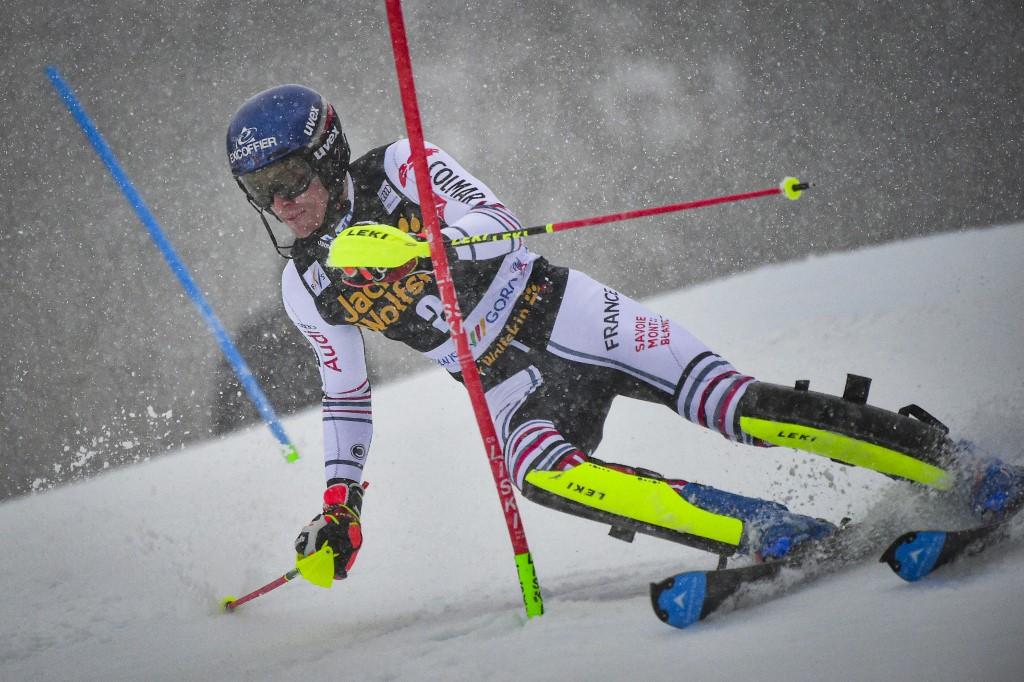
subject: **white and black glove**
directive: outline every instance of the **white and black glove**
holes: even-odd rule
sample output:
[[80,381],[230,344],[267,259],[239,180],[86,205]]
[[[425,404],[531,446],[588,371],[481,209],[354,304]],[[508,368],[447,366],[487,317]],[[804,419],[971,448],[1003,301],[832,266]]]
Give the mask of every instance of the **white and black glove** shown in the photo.
[[300,557],[310,556],[322,548],[324,544],[328,544],[334,552],[334,580],[340,580],[345,578],[355,561],[362,544],[362,534],[360,522],[360,516],[364,487],[357,482],[346,479],[337,479],[324,493],[323,511],[301,530],[295,541],[295,549]]

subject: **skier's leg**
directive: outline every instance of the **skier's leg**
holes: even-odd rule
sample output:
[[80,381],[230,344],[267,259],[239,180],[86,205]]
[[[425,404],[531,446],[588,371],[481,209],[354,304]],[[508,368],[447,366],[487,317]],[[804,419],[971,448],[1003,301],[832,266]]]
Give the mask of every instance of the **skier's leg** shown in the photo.
[[782,504],[736,495],[679,479],[666,479],[650,471],[596,461],[588,456],[600,439],[601,426],[614,394],[608,369],[571,363],[543,363],[543,370],[531,365],[491,388],[486,395],[503,447],[504,458],[511,480],[532,501],[569,513],[611,525],[613,536],[628,540],[636,532],[647,533],[725,555],[738,551],[768,558],[783,555],[805,539],[822,537],[834,531],[832,524],[789,512]]
[[[515,404],[494,418],[505,426],[505,455],[514,483],[531,497],[556,507],[553,496],[572,500],[573,512],[593,517],[592,509],[612,509],[610,501],[597,502],[589,491],[607,492],[608,486],[631,485],[632,479],[617,477],[585,459],[600,441],[601,425],[614,394],[667,404],[692,422],[715,430],[730,439],[760,445],[786,445],[940,488],[950,488],[954,479],[964,480],[951,465],[950,443],[940,425],[928,422],[926,413],[910,411],[916,418],[864,405],[856,389],[847,391],[842,398],[761,383],[743,374],[676,323],[580,273],[570,271],[561,305],[542,344],[530,339],[534,357],[538,346],[546,348],[541,357],[555,356],[565,361],[557,373],[551,404],[533,400],[542,407],[527,420]],[[699,536],[722,551],[722,542],[734,549],[748,543],[736,537],[752,537],[754,519],[714,513],[713,497],[690,496],[711,510],[690,503],[680,490],[665,499],[681,499],[691,505],[679,516],[688,520],[673,529]],[[642,504],[629,502],[626,509],[598,519],[614,524],[614,515],[628,516],[641,525]],[[562,490],[539,474],[573,468],[571,477],[562,476]],[[657,522],[636,529],[657,534],[675,522]],[[577,418],[584,426],[568,436],[565,432]],[[737,532],[736,520],[750,528]],[[584,405],[574,418],[572,405]],[[999,506],[1000,490],[990,496]],[[613,496],[622,501],[630,496],[620,492]],[[703,517],[690,506],[713,515]],[[567,379],[565,367],[575,368]],[[593,379],[584,386],[583,376]]]
[[[788,446],[942,490],[960,489],[981,479],[999,481],[1017,478],[964,455],[946,435],[946,428],[915,405],[896,413],[866,404],[869,380],[851,375],[842,398],[807,390],[806,384],[793,388],[761,382],[741,372],[675,322],[580,273],[570,271],[561,307],[552,327],[546,351],[573,362],[608,368],[619,376],[613,380],[618,394],[665,404],[690,421],[716,431],[730,439],[751,444]],[[1024,485],[1004,485],[973,506],[1000,507],[1003,494],[1011,501],[1024,497]]]
[[953,485],[952,442],[946,437],[946,428],[921,410],[917,412],[921,418],[896,413],[866,404],[869,380],[850,375],[843,397],[809,391],[806,382],[794,388],[759,382],[751,385],[738,405],[734,418],[737,426],[745,433],[762,441],[822,455],[844,463],[859,466],[947,491]]
[[866,404],[870,379],[850,375],[842,397],[812,392],[804,381],[796,389],[759,382],[751,384],[736,409],[737,426],[745,433],[772,444],[787,446],[829,457],[837,461],[867,468],[947,492],[959,503],[965,504],[978,516],[995,519],[1024,506],[1024,467],[1010,465],[996,458],[977,455],[969,444],[953,442],[947,435],[948,428],[916,405],[907,406],[896,413]]
[[737,405],[755,378],[744,374],[673,320],[658,314],[636,301],[576,271],[570,271],[562,302],[546,345],[546,352],[574,363],[606,368],[614,372],[616,392],[621,395],[665,404],[690,421],[718,432],[730,439],[751,443],[752,439],[741,431],[735,419]]

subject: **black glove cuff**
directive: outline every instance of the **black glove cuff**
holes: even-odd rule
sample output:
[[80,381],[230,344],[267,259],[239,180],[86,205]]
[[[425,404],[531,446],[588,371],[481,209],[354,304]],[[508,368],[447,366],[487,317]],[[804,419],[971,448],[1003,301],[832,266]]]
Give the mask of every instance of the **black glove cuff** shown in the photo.
[[[360,483],[349,479],[341,478],[329,479],[327,486],[328,490],[324,497],[324,511],[333,506],[340,506],[348,509],[358,519],[360,515],[364,489]],[[329,490],[337,486],[343,486],[345,490],[343,500],[339,491]]]

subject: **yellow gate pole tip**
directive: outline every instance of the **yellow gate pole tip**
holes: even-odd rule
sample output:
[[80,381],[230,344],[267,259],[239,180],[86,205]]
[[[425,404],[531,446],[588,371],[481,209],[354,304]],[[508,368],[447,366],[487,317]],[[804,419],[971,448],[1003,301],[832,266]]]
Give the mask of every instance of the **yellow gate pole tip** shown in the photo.
[[226,612],[232,612],[232,609],[229,608],[230,604],[234,603],[237,599],[237,597],[229,595],[220,600],[220,605],[222,610]]

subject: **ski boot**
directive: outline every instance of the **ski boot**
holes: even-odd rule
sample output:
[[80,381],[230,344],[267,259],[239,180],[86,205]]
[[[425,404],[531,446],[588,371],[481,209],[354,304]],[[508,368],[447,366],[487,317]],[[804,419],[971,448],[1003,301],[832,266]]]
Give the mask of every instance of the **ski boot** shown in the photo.
[[1014,466],[997,459],[979,461],[974,468],[973,475],[967,478],[966,482],[969,486],[968,497],[971,511],[985,521],[996,522],[1010,516],[1024,506],[1024,467]]
[[734,494],[701,484],[675,479],[667,479],[654,472],[615,464],[597,463],[592,460],[563,471],[532,471],[527,474],[523,494],[533,502],[592,520],[611,525],[610,536],[630,543],[637,531],[728,557],[738,552],[763,560],[781,558],[806,541],[821,539],[836,531],[836,527],[830,523],[790,512],[780,503]]
[[746,525],[746,551],[752,555],[755,560],[761,562],[783,558],[791,554],[798,547],[809,541],[819,541],[835,533],[839,529],[828,521],[790,512],[783,507],[784,511],[766,513],[748,521]]
[[805,542],[822,540],[836,532],[838,528],[830,522],[791,512],[781,503],[738,495],[696,483],[688,483],[678,492],[682,497],[693,504],[707,510],[741,519],[744,525],[743,533],[738,550],[760,562],[783,558]]
[[1024,466],[1010,464],[985,452],[979,452],[975,444],[967,440],[960,440],[951,446],[950,470],[955,476],[955,483],[949,492],[953,504],[960,508],[965,508],[980,521],[995,523],[1011,516],[1024,506]]

